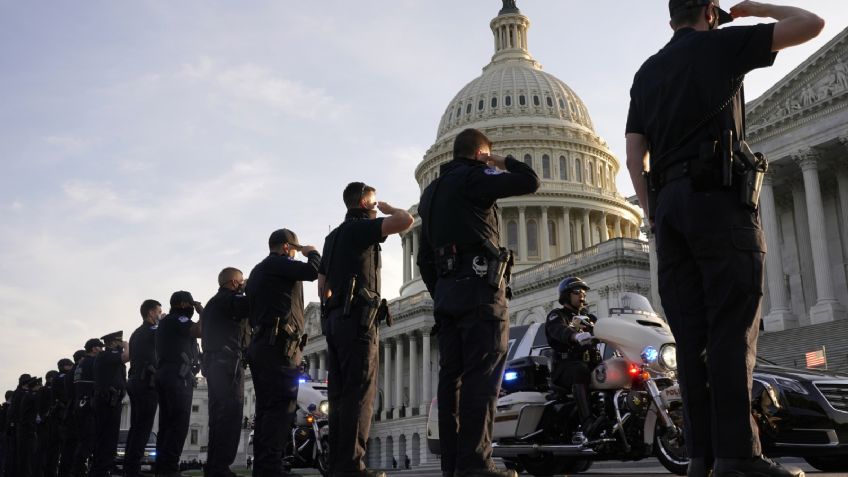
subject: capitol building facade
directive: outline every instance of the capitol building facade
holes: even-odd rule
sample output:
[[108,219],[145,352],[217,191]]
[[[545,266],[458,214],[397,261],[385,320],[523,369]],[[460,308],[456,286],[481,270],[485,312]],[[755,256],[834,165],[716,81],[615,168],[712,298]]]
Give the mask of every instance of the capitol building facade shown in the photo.
[[[449,101],[438,125],[436,139],[414,171],[421,190],[437,177],[440,165],[452,159],[452,139],[465,128],[479,128],[494,142],[493,153],[510,154],[534,167],[543,184],[535,194],[498,200],[501,243],[514,251],[516,258],[509,309],[511,325],[543,322],[548,312],[557,306],[556,284],[567,275],[579,275],[592,286],[587,298],[592,312],[603,320],[625,291],[647,296],[660,312],[650,242],[643,237],[641,209],[616,191],[615,179],[622,165],[595,131],[587,107],[564,82],[544,71],[528,50],[529,19],[509,2],[491,22],[495,53],[482,72]],[[762,151],[772,160],[761,197],[761,218],[767,241],[760,355],[785,366],[804,368],[804,353],[825,348],[829,369],[848,371],[848,86],[848,33],[846,29],[755,101],[748,103],[748,139],[754,150]],[[368,449],[368,464],[372,467],[391,467],[394,458],[400,466],[408,455],[413,466],[436,459],[427,449],[426,418],[438,384],[439,355],[436,335],[432,337],[433,305],[416,268],[421,222],[414,204],[415,226],[403,235],[403,283],[400,296],[390,302],[395,326],[380,328],[380,356],[379,391]],[[318,304],[310,303],[306,310],[307,331],[311,337],[304,351],[314,380],[327,379],[326,341],[320,332]],[[191,426],[183,458],[203,458],[208,432],[206,389],[202,382],[194,395]],[[255,414],[255,393],[249,378],[245,390],[245,417]],[[251,453],[245,431],[238,463]]]

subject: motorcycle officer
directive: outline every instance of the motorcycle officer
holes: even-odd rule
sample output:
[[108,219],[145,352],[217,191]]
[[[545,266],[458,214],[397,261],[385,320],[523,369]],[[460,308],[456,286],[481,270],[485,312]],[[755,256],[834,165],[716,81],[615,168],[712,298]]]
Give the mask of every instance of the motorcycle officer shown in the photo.
[[[597,348],[592,342],[592,335],[589,330],[598,319],[586,310],[586,292],[590,287],[579,277],[567,277],[561,281],[558,287],[559,301],[563,308],[554,309],[547,317],[545,325],[546,338],[554,352],[552,356],[552,382],[557,386],[571,390],[577,407],[584,436],[588,438],[594,437],[601,421],[592,414],[589,402],[589,385],[591,368],[601,361]],[[592,323],[573,324],[575,315],[584,317]]]

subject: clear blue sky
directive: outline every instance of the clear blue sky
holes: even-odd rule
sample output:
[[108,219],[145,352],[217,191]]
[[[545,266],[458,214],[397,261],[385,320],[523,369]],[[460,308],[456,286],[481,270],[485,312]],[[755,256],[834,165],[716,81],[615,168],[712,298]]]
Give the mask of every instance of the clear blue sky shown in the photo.
[[[215,292],[217,271],[231,265],[248,272],[266,253],[267,235],[282,226],[295,230],[305,242],[321,246],[325,233],[343,218],[341,190],[348,181],[363,180],[377,187],[379,198],[404,208],[416,203],[419,191],[412,172],[435,137],[437,124],[446,105],[462,86],[477,76],[494,51],[489,22],[501,7],[499,0],[449,1],[376,0],[372,1],[104,1],[26,2],[0,0],[0,225],[0,363],[0,387],[13,388],[20,372],[42,375],[90,338],[123,328],[126,337],[140,322],[137,306],[147,297],[166,303],[171,291],[187,289],[204,302]],[[544,69],[565,81],[585,101],[596,128],[623,162],[623,132],[629,84],[639,64],[669,39],[666,2],[518,0],[518,6],[530,19],[529,48]],[[848,9],[838,0],[791,1],[821,14],[829,22],[820,39],[779,55],[775,67],[748,75],[747,94],[752,100],[848,25]],[[384,251],[384,295],[396,297],[400,283],[399,239],[391,237]],[[617,181],[625,196],[633,192],[622,170]],[[314,285],[307,285],[307,298],[315,297]]]

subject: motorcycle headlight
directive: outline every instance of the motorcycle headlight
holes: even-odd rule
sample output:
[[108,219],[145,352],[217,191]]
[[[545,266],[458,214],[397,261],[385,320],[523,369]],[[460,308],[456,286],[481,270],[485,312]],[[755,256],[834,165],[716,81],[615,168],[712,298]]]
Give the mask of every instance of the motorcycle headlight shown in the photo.
[[670,370],[677,370],[676,345],[672,344],[665,344],[661,349],[659,355],[659,360],[660,364]]
[[325,415],[328,415],[329,411],[329,404],[327,400],[323,400],[320,404],[318,408],[319,412],[320,412]]

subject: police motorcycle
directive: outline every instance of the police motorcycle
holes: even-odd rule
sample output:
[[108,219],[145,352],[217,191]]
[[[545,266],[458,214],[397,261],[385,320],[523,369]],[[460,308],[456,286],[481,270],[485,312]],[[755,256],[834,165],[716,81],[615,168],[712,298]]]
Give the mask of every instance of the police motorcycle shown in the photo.
[[686,475],[688,460],[684,446],[682,400],[676,378],[676,345],[668,325],[654,313],[647,300],[638,294],[623,294],[623,308],[610,308],[610,316],[597,321],[593,326],[587,317],[575,316],[570,326],[590,328],[594,343],[602,349],[604,358],[592,371],[589,397],[593,415],[599,417],[598,429],[590,437],[583,434],[578,413],[569,390],[549,383],[549,362],[546,356],[527,356],[510,361],[505,371],[502,396],[498,399],[493,436],[493,456],[502,458],[507,467],[537,475],[576,473],[587,470],[595,460],[639,460],[655,456],[667,470],[678,475]]
[[315,468],[325,477],[329,477],[329,445],[328,402],[326,396],[326,384],[307,380],[300,378],[299,385],[296,414],[289,441],[283,452],[283,463],[290,468]]

